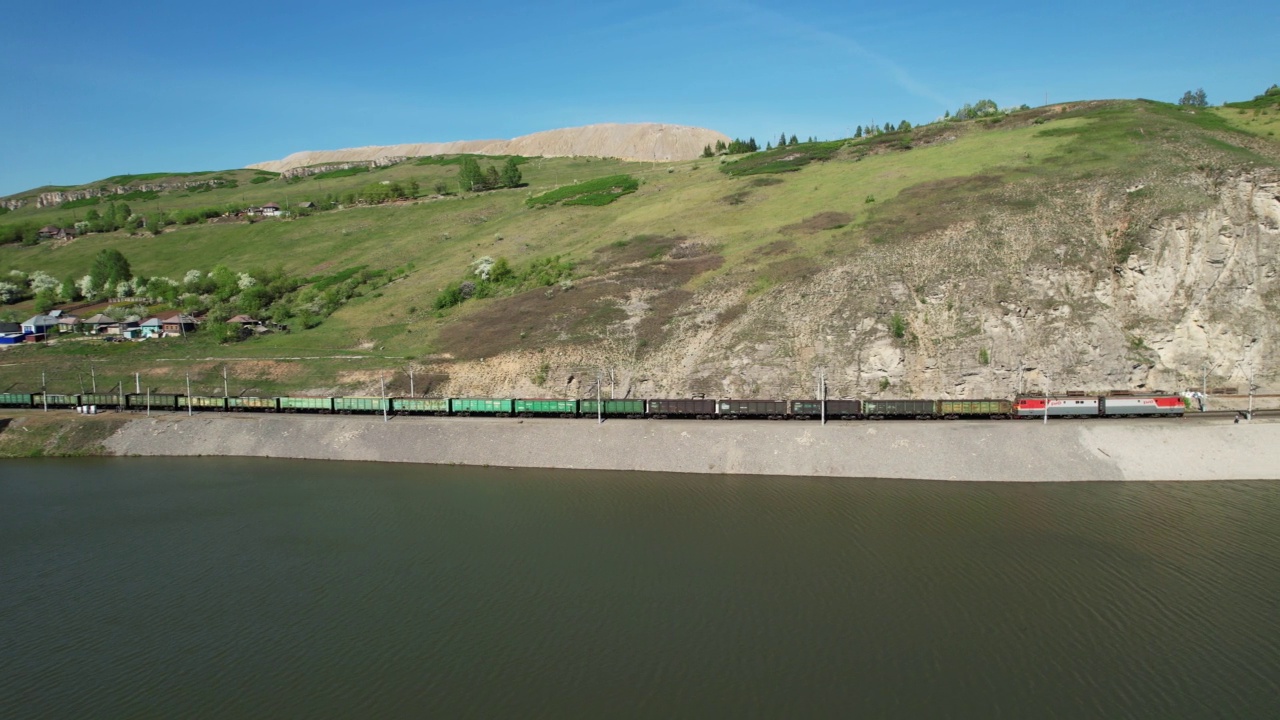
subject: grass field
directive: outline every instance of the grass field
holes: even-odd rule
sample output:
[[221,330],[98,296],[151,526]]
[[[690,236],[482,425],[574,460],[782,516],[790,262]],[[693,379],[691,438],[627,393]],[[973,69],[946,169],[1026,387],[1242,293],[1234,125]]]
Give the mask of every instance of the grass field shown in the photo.
[[[773,286],[805,277],[837,258],[855,258],[869,247],[892,248],[956,223],[997,213],[1023,213],[1068,183],[1099,177],[1120,184],[1201,164],[1223,167],[1275,162],[1280,153],[1265,142],[1280,124],[1275,108],[1219,108],[1192,114],[1171,105],[1122,100],[1016,113],[1001,119],[939,124],[874,140],[802,144],[803,162],[788,148],[737,160],[716,158],[657,165],[585,158],[529,159],[520,166],[528,187],[324,212],[291,220],[181,226],[159,235],[92,234],[67,243],[0,247],[0,272],[42,270],[60,278],[83,275],[100,249],[115,248],[127,255],[136,274],[179,278],[190,269],[277,267],[306,278],[360,266],[383,270],[413,264],[410,275],[354,300],[317,327],[220,346],[200,337],[133,344],[66,342],[44,349],[16,348],[0,354],[0,387],[28,388],[41,369],[73,388],[90,364],[120,379],[143,370],[169,390],[177,389],[190,371],[199,387],[221,384],[221,366],[230,365],[242,391],[265,394],[300,389],[366,386],[381,372],[394,376],[415,357],[484,357],[566,343],[590,343],[620,318],[618,287],[651,290],[653,316],[640,326],[645,345],[660,343],[662,323],[679,313],[688,292],[717,281],[741,283],[753,298]],[[136,213],[206,207],[226,203],[287,205],[353,190],[372,182],[417,180],[426,193],[436,181],[456,177],[457,164],[432,159],[350,174],[342,171],[291,182],[248,169],[177,178],[237,180],[237,187],[129,200]],[[556,255],[575,265],[573,291],[533,291],[477,300],[437,313],[432,300],[481,256],[504,257],[515,267]],[[30,221],[67,224],[88,209],[24,208],[0,216],[0,224]],[[554,204],[590,193],[603,181],[609,204]],[[635,192],[617,197],[613,175],[635,178]],[[33,313],[30,301],[2,309],[20,319]],[[680,245],[699,248],[688,258],[671,257]],[[1170,195],[1170,205],[1196,201]]]

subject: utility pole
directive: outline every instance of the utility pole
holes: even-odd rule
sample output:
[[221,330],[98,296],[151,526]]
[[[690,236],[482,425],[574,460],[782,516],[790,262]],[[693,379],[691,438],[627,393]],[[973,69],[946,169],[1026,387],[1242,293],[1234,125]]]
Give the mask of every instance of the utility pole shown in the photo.
[[96,372],[92,365],[90,365],[91,375],[91,386],[92,392],[96,394]]
[[1254,382],[1254,373],[1251,365],[1248,369],[1249,396],[1247,416],[1247,419],[1252,420],[1253,407],[1254,403],[1254,393],[1255,389]]
[[597,392],[597,414],[598,424],[603,424],[602,401],[602,393],[601,389],[602,381],[602,373],[597,370],[597,380],[596,384]]
[[135,371],[135,394],[141,394],[140,379],[140,373]]
[[410,382],[410,397],[416,397],[414,383],[414,371],[411,365],[408,369],[408,373]]
[[1043,422],[1047,427],[1047,423],[1049,412],[1049,380],[1047,374],[1044,377],[1044,393],[1045,397],[1044,416]]
[[44,412],[48,412],[47,401],[47,384],[45,371],[42,370],[42,384],[41,382],[43,408]]
[[388,410],[389,402],[386,397],[385,376],[380,373],[381,390],[384,419],[384,423],[388,421]]
[[614,369],[610,367],[611,387],[611,399],[616,399],[616,378]]
[[820,369],[819,392],[819,399],[821,411],[821,424],[825,426],[826,418],[825,409],[826,395],[825,368]]
[[193,409],[192,405],[191,392],[190,375],[188,371],[186,374],[186,382],[187,394],[186,392],[189,418],[193,413]]
[[227,366],[224,364],[223,372],[224,382],[224,397],[229,397],[228,380]]
[[146,398],[146,413],[148,417],[150,416],[151,404],[151,389],[152,388],[148,387]]

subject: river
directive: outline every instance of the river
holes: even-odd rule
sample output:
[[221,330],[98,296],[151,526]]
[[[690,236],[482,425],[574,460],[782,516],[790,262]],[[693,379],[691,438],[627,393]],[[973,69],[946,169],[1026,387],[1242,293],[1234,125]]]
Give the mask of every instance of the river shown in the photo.
[[0,717],[147,717],[326,718],[373,717],[1010,717],[1275,717],[1280,714],[1280,482],[1003,484],[552,471],[223,458],[0,461]]

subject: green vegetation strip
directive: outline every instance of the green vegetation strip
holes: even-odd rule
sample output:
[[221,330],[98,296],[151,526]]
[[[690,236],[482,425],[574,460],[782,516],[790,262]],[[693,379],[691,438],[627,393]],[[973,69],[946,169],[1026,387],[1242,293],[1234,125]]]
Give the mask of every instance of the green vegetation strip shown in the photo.
[[600,206],[607,205],[624,195],[632,193],[638,189],[639,183],[635,178],[629,175],[613,175],[559,188],[527,200],[526,204],[533,208],[550,206],[554,204]]
[[742,176],[772,173],[793,172],[815,161],[824,161],[829,159],[847,143],[843,140],[836,141],[804,143],[782,147],[760,153],[756,153],[736,161],[721,166],[721,171],[732,176]]
[[317,180],[346,177],[369,172],[370,168],[367,166],[358,166],[349,168],[319,173],[311,176],[312,179]]

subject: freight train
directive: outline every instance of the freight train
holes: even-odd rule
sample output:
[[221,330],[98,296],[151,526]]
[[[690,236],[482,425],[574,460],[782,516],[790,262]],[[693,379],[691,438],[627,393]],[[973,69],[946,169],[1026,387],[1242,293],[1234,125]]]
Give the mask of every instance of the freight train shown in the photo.
[[1162,394],[1135,396],[1024,396],[1013,399],[935,400],[828,399],[822,400],[706,399],[581,399],[362,397],[215,397],[146,393],[90,393],[75,395],[41,393],[0,393],[0,407],[69,409],[89,407],[135,411],[237,412],[428,415],[442,416],[663,418],[808,420],[821,418],[851,420],[920,419],[1007,419],[1055,417],[1182,417],[1186,406],[1181,396]]

